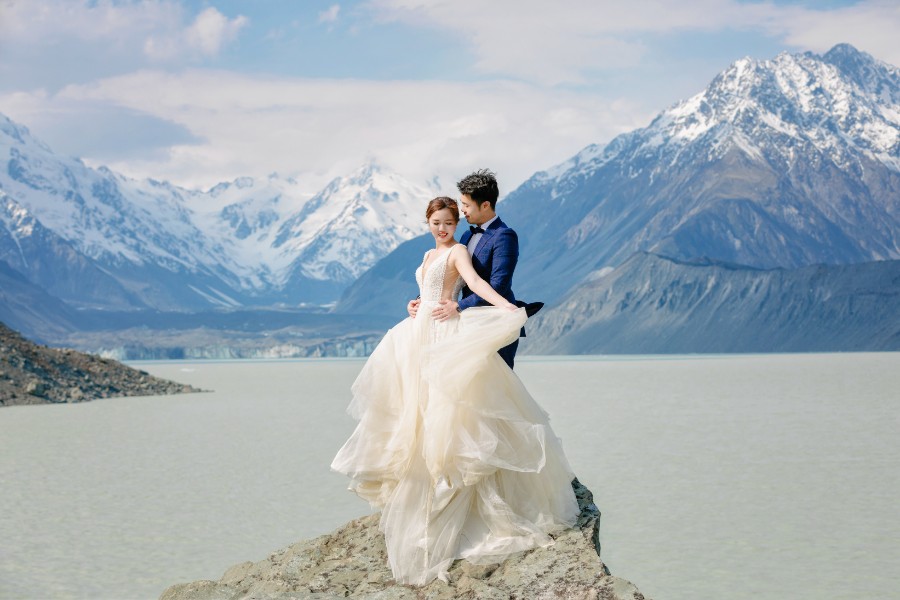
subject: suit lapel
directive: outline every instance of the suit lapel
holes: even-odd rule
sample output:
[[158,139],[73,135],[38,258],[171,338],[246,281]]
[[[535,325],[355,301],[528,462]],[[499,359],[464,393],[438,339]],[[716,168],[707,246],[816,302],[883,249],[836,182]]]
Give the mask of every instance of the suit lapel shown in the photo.
[[487,243],[496,233],[499,228],[504,225],[498,216],[485,231],[474,250],[474,254],[479,255],[480,251],[484,249]]
[[473,254],[480,256],[480,252],[486,247],[486,243],[492,235],[491,230],[486,230],[482,235],[477,244],[474,250]]

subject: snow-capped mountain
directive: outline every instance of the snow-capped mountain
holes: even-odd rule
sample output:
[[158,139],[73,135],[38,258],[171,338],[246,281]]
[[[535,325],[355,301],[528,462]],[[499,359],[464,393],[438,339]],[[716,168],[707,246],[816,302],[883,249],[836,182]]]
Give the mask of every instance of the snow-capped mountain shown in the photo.
[[680,259],[704,256],[759,267],[797,267],[818,263],[838,264],[900,258],[900,70],[844,44],[824,54],[781,54],[771,60],[741,59],[717,76],[704,91],[663,111],[647,127],[617,137],[604,147],[592,145],[558,167],[538,173],[503,200],[498,211],[520,234],[522,253],[515,286],[518,293],[553,300],[592,273],[619,264],[637,251],[650,251]]
[[415,185],[371,162],[345,178],[337,178],[318,194],[310,194],[301,182],[273,175],[265,179],[240,178],[200,193],[155,180],[135,181],[103,168],[91,169],[77,159],[61,157],[31,135],[27,129],[0,115],[0,158],[8,167],[0,173],[0,258],[55,295],[78,305],[117,308],[151,307],[173,309],[250,304],[326,302],[336,299],[346,284],[403,241],[421,232],[424,225],[423,206],[433,193],[428,187]]
[[403,241],[421,233],[424,221],[424,205],[433,192],[426,187],[415,185],[371,161],[348,176],[334,179],[320,192],[311,196],[294,179],[283,179],[274,175],[263,181],[244,178],[215,186],[206,194],[194,194],[189,200],[202,229],[224,247],[244,278],[243,285],[253,288],[285,288],[295,277],[343,284],[352,279]]
[[2,179],[2,189],[57,235],[74,242],[87,256],[112,264],[142,264],[148,260],[171,268],[199,269],[206,265],[217,264],[218,249],[210,247],[202,232],[192,224],[190,211],[184,204],[183,190],[151,181],[141,183],[129,180],[106,169],[93,170],[78,160],[57,155],[45,145],[31,136],[28,130],[4,118],[0,119],[0,159],[5,159],[7,167]]
[[281,255],[293,257],[286,275],[300,275],[313,279],[334,281],[344,284],[349,283],[402,242],[420,234],[425,226],[425,205],[435,192],[421,186],[412,184],[393,173],[387,172],[372,164],[368,164],[349,176],[336,179],[307,203],[302,210],[283,223],[279,228],[273,246],[281,251]]

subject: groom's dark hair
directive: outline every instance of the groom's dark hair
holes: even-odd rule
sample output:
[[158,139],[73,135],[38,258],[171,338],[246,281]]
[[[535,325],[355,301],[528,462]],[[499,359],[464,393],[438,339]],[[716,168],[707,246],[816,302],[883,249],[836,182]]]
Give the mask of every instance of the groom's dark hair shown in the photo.
[[488,169],[482,169],[472,173],[461,180],[457,183],[457,187],[460,193],[470,196],[479,205],[486,201],[490,203],[492,209],[494,209],[499,196],[499,190],[495,174]]

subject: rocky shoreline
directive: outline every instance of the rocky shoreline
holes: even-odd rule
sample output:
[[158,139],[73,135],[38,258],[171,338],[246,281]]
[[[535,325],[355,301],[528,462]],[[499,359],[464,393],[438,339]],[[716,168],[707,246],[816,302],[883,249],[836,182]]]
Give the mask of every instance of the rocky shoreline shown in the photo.
[[69,349],[57,349],[39,345],[27,340],[0,322],[0,406],[58,403],[71,403],[111,397],[162,395],[203,391],[190,386],[158,378],[143,371],[129,367],[115,361]]
[[260,562],[247,562],[230,567],[219,581],[204,580],[173,585],[162,593],[160,600],[328,600],[342,598],[354,598],[364,600],[534,600],[563,598],[569,600],[647,600],[631,582],[611,575],[601,559],[598,539],[600,512],[594,504],[592,493],[575,479],[572,484],[582,510],[576,527],[560,533],[552,546],[518,553],[500,565],[473,565],[463,560],[457,560],[451,568],[448,584],[437,579],[424,587],[401,585],[393,581],[387,558],[383,537],[378,528],[379,515],[375,514],[351,521],[332,533],[279,550]]

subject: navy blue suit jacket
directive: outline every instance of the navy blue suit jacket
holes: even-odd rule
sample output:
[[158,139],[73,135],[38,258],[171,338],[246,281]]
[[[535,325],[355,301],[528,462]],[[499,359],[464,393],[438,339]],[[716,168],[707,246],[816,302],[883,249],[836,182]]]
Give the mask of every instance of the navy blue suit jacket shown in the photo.
[[[473,266],[477,274],[488,283],[498,293],[512,303],[516,301],[512,288],[513,273],[517,263],[519,251],[517,234],[497,217],[489,226],[482,235],[472,257]],[[458,302],[461,309],[491,304],[472,292],[467,286],[462,289],[462,299]],[[459,242],[466,246],[472,235],[471,231],[465,231]]]

